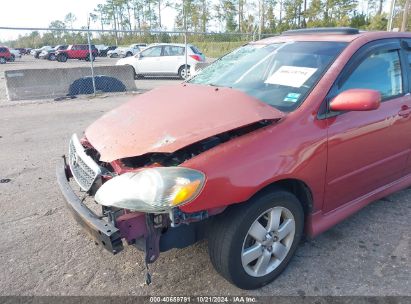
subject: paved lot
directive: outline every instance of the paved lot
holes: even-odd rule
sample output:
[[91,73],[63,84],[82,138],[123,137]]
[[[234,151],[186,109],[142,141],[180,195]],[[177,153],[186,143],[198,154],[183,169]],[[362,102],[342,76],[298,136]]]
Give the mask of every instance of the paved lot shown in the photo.
[[209,261],[205,241],[185,249],[167,252],[152,266],[153,282],[151,286],[144,286],[144,275],[143,254],[132,247],[128,247],[120,254],[113,256],[89,240],[66,210],[55,181],[54,170],[57,159],[67,151],[67,145],[70,135],[74,132],[81,133],[85,127],[103,113],[129,99],[130,95],[114,97],[55,102],[18,104],[0,103],[0,179],[11,179],[0,185],[0,295],[191,295],[195,294],[210,295],[371,295],[411,295],[411,248],[410,244],[411,216],[411,190],[404,190],[372,204],[354,216],[313,240],[302,243],[287,270],[273,283],[257,291],[247,292],[235,288],[218,275]]
[[[82,60],[69,60],[64,63],[40,59],[36,59],[30,55],[25,55],[20,59],[16,59],[16,61],[0,65],[0,103],[6,101],[6,90],[4,76],[4,72],[8,70],[35,69],[43,69],[47,68],[51,69],[56,68],[63,68],[86,67],[90,67],[90,63]],[[136,80],[136,88],[143,91],[152,89],[159,86],[173,84],[181,82],[179,79],[171,77],[159,77],[155,78],[145,78]],[[115,65],[118,59],[119,58],[98,57],[94,63],[95,66],[108,66]]]

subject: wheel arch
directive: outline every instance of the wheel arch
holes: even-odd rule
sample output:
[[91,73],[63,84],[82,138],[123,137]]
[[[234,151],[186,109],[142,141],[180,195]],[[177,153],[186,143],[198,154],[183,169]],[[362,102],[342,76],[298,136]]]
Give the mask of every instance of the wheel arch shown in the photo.
[[[178,68],[178,73],[180,73],[180,70],[184,68],[185,67],[185,63],[181,64],[180,64]],[[189,69],[190,68],[190,64],[188,62],[187,64],[187,68]]]
[[284,190],[289,192],[295,195],[300,202],[303,208],[305,216],[311,213],[313,209],[313,196],[312,192],[310,188],[304,181],[298,179],[290,178],[286,178],[288,179],[283,179],[275,181],[265,186],[257,191],[250,199],[252,199],[258,196],[262,195],[267,192],[278,190]]

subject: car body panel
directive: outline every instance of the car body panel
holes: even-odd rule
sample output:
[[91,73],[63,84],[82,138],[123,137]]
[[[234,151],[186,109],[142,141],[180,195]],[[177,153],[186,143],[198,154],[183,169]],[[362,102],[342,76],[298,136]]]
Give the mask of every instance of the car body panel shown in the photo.
[[327,203],[324,208],[325,212],[332,210],[373,190],[401,178],[404,170],[404,166],[411,152],[411,117],[400,117],[398,114],[405,103],[411,106],[411,96],[404,96],[396,99],[383,102],[379,109],[363,113],[354,111],[328,119],[328,158],[327,179],[325,199]]
[[196,212],[203,209],[217,208],[247,201],[256,193],[265,187],[277,181],[291,179],[298,180],[304,183],[311,191],[314,203],[313,210],[321,209],[322,205],[324,186],[327,155],[327,135],[325,122],[316,120],[315,116],[308,113],[307,117],[296,120],[294,113],[290,113],[277,123],[243,136],[232,141],[228,141],[185,162],[182,166],[203,171],[207,177],[207,182],[199,196],[193,201],[181,207],[184,212]]
[[[173,152],[183,147],[214,135],[264,120],[279,119],[284,116],[281,112],[241,92],[227,88],[216,88],[209,86],[205,86],[182,84],[183,85],[172,86],[155,89],[143,95],[138,96],[133,100],[106,114],[87,128],[85,134],[89,142],[99,151],[101,160],[108,162],[122,158],[141,155],[151,152]],[[223,109],[233,109],[230,111],[220,111]]]

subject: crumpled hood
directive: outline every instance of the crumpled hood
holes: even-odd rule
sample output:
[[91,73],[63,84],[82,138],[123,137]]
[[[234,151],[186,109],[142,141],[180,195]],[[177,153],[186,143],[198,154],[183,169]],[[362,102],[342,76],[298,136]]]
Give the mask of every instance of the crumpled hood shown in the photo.
[[189,145],[217,134],[225,132],[263,120],[278,119],[283,117],[283,113],[268,105],[240,91],[228,88],[219,88],[208,86],[185,84],[162,87],[138,96],[132,100],[105,114],[86,129],[85,135],[89,142],[100,154],[100,160],[106,162],[128,157],[139,156],[151,152],[159,152],[170,153]]

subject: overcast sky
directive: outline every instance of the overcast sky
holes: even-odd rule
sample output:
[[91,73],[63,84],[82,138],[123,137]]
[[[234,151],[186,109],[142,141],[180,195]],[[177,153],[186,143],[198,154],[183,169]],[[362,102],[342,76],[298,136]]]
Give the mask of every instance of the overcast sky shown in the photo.
[[[52,20],[63,20],[66,15],[71,12],[78,18],[73,27],[77,28],[87,25],[87,15],[95,9],[98,3],[103,3],[106,1],[100,0],[71,0],[67,1],[49,0],[18,0],[13,2],[5,8],[0,9],[0,27],[42,27],[47,28]],[[165,26],[169,29],[173,28],[175,14],[172,10],[168,9],[162,13],[162,20]],[[17,38],[18,35],[27,33],[27,32],[7,30],[0,30],[0,40],[7,40]],[[99,28],[97,24],[92,26],[92,28]]]

